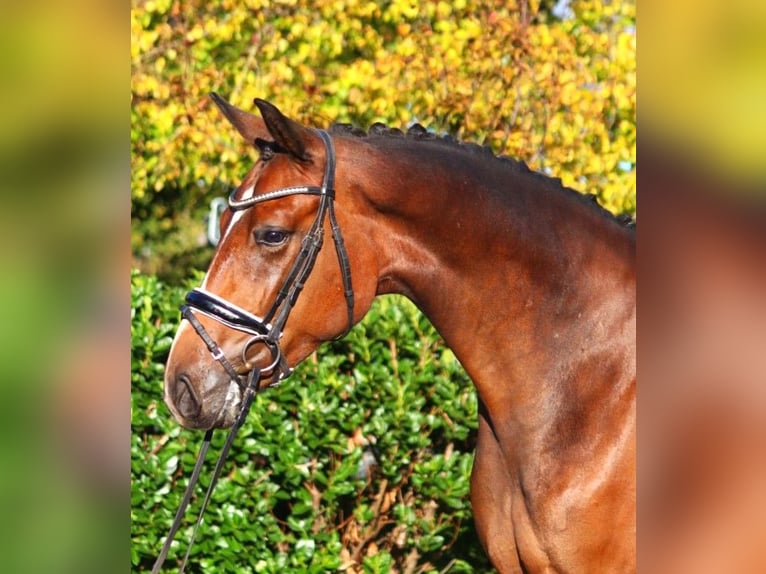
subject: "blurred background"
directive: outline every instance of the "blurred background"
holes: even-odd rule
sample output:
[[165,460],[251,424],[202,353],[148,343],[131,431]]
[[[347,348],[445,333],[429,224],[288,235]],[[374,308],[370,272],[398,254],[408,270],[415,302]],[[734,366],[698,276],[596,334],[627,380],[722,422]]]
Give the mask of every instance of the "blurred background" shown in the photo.
[[766,4],[754,0],[712,1],[674,0],[670,2],[644,2],[641,6],[642,39],[641,58],[642,89],[641,102],[641,123],[653,141],[661,141],[711,176],[717,176],[728,191],[763,190],[766,179],[766,109],[763,104],[766,93],[766,38],[761,32],[766,21]]
[[3,517],[0,541],[0,570],[7,572],[51,572],[114,571],[128,563],[128,505],[129,391],[128,378],[129,214],[128,85],[129,11],[114,4],[80,0],[73,2],[4,3],[0,12],[0,230],[0,301],[0,425],[0,512]]
[[766,37],[766,4],[748,0],[725,2],[675,0],[671,2],[644,2],[641,6],[641,222],[638,237],[638,369],[639,373],[638,400],[638,561],[647,572],[700,573],[729,571],[758,572],[766,570],[762,541],[766,539],[766,457],[762,456],[766,437],[766,151]]

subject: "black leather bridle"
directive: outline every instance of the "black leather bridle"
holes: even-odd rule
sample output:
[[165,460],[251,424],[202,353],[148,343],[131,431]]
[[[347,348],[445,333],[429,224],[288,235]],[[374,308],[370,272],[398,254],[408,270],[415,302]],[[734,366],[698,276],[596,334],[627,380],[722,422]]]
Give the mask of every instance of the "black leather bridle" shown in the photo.
[[[235,199],[235,191],[229,196],[229,207],[235,211],[247,209],[257,204],[294,195],[319,195],[317,212],[311,227],[303,239],[300,250],[269,311],[261,318],[219,296],[202,289],[195,289],[189,292],[181,309],[182,315],[192,326],[204,342],[214,359],[219,362],[230,377],[242,390],[241,408],[225,442],[206,493],[186,554],[178,572],[184,571],[195,536],[211,493],[234,438],[246,417],[262,378],[271,377],[270,387],[275,385],[292,373],[279,344],[285,324],[313,268],[324,241],[324,221],[328,218],[340,268],[346,302],[348,323],[343,336],[353,327],[354,311],[354,297],[349,260],[334,210],[335,188],[335,152],[331,137],[324,130],[315,130],[324,143],[326,154],[324,177],[321,186],[300,186],[284,188],[241,199]],[[230,328],[252,335],[241,350],[242,360],[248,371],[245,375],[239,374],[194,314],[200,313]],[[193,473],[162,549],[152,570],[152,574],[160,571],[188,504],[212,436],[212,428],[206,434]],[[249,363],[246,356],[250,348],[257,344],[264,344],[270,350],[272,363],[263,367]]]
[[[277,383],[291,372],[279,345],[279,341],[286,322],[312,270],[324,241],[324,222],[328,217],[340,268],[346,301],[348,324],[344,336],[353,325],[354,298],[349,261],[334,209],[335,185],[335,152],[331,137],[324,130],[315,130],[323,141],[326,152],[326,161],[322,186],[299,186],[284,188],[242,199],[235,199],[235,191],[229,196],[229,207],[235,211],[244,210],[261,203],[295,195],[314,195],[320,198],[316,215],[310,229],[302,240],[301,248],[270,309],[263,318],[257,316],[218,296],[201,289],[194,289],[186,295],[186,303],[181,309],[183,316],[188,319],[197,311],[229,327],[252,335],[242,349],[242,362],[248,366],[246,355],[250,347],[259,343],[265,344],[271,352],[272,364],[261,368],[261,377],[271,376],[273,383]],[[189,320],[201,337],[204,331],[199,323]],[[236,380],[242,386],[243,380],[239,376]]]

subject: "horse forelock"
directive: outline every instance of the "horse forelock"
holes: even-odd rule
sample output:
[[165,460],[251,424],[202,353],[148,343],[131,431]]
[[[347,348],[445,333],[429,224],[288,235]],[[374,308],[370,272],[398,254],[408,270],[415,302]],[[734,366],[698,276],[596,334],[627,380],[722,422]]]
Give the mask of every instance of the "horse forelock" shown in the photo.
[[336,123],[330,127],[329,132],[334,135],[361,138],[367,138],[372,142],[379,138],[384,138],[390,141],[400,140],[402,143],[410,141],[420,141],[436,143],[457,151],[484,158],[496,162],[504,167],[529,177],[537,178],[542,183],[563,193],[574,194],[581,201],[588,204],[594,209],[598,210],[604,216],[618,223],[629,230],[635,230],[636,222],[635,218],[628,214],[615,214],[601,206],[596,195],[581,193],[564,185],[561,179],[531,169],[525,161],[501,154],[495,154],[490,146],[461,141],[449,134],[440,134],[425,127],[418,123],[414,123],[404,132],[398,128],[390,127],[380,122],[376,122],[366,131],[349,123]]

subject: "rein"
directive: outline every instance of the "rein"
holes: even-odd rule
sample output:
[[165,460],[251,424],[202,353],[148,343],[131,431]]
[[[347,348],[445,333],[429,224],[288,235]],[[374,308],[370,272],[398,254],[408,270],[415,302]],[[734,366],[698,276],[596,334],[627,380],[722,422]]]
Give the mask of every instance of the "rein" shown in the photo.
[[[241,407],[220,454],[200,509],[179,573],[184,572],[204,512],[236,434],[246,418],[253,400],[260,388],[260,380],[265,377],[273,379],[267,387],[276,386],[292,372],[281,349],[279,342],[286,322],[313,268],[324,241],[324,221],[328,218],[340,269],[347,309],[348,324],[346,329],[338,338],[343,337],[353,326],[354,298],[349,260],[334,210],[335,188],[335,151],[331,137],[324,130],[316,130],[324,143],[326,160],[322,186],[301,186],[284,188],[238,200],[231,194],[228,201],[230,208],[235,211],[247,209],[259,203],[295,195],[317,195],[320,199],[316,215],[310,229],[302,241],[301,248],[268,313],[261,318],[215,294],[202,289],[194,289],[188,293],[181,309],[182,317],[189,322],[203,341],[214,359],[219,362],[230,377],[242,390]],[[230,328],[253,335],[244,345],[241,352],[243,362],[249,372],[246,377],[239,374],[197,318],[196,311]],[[168,535],[152,570],[152,574],[158,574],[167,556],[174,537],[178,530],[196,484],[212,437],[213,429],[208,429],[206,433],[192,474]],[[270,350],[272,362],[261,369],[247,361],[246,355],[252,345],[262,343]]]

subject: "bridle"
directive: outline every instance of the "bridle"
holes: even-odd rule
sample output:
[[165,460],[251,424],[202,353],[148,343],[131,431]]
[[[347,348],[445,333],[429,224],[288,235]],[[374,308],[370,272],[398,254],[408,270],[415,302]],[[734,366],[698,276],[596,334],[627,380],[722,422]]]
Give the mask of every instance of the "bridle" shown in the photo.
[[253,345],[261,343],[269,348],[272,358],[272,364],[261,368],[261,377],[271,376],[275,384],[291,373],[279,343],[285,324],[312,270],[324,241],[324,221],[328,217],[339,263],[346,301],[348,322],[346,331],[339,336],[344,336],[353,325],[354,295],[352,287],[349,261],[334,209],[335,183],[335,153],[332,139],[324,130],[315,130],[323,141],[326,152],[326,161],[322,186],[299,186],[283,188],[239,200],[235,198],[236,189],[229,197],[229,207],[235,211],[248,209],[258,204],[294,195],[314,195],[320,198],[315,218],[309,230],[302,241],[301,248],[270,309],[263,319],[216,295],[201,289],[194,289],[186,295],[186,303],[181,309],[184,318],[189,319],[196,331],[204,339],[201,324],[190,320],[195,310],[229,327],[253,335],[242,348],[242,362],[247,365],[246,353]]
[[[353,327],[354,311],[354,297],[349,260],[334,210],[335,188],[335,151],[331,137],[324,130],[315,130],[325,144],[326,160],[322,186],[309,185],[283,188],[242,199],[235,199],[236,189],[228,198],[229,207],[235,211],[245,210],[257,204],[294,195],[319,195],[319,202],[313,223],[302,241],[300,250],[271,307],[265,316],[261,318],[215,294],[202,289],[194,289],[188,293],[181,309],[182,316],[189,322],[203,341],[214,359],[219,362],[230,377],[242,390],[241,408],[225,442],[209,485],[179,573],[184,571],[195,536],[211,493],[219,475],[224,461],[235,436],[245,419],[255,395],[260,389],[260,380],[266,377],[272,378],[269,386],[277,385],[292,372],[281,349],[279,342],[289,315],[296,303],[313,268],[324,241],[324,221],[328,218],[340,269],[347,309],[347,328],[339,337],[343,336]],[[228,327],[251,335],[241,350],[242,360],[248,371],[245,375],[239,374],[217,344],[209,335],[194,313],[200,313]],[[162,549],[152,570],[152,574],[160,571],[189,502],[212,436],[212,428],[206,434],[193,473]],[[246,356],[250,348],[257,344],[264,344],[271,353],[271,363],[263,367],[249,363]]]

